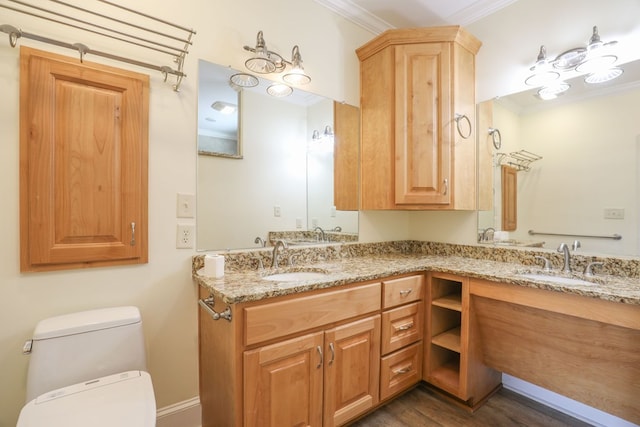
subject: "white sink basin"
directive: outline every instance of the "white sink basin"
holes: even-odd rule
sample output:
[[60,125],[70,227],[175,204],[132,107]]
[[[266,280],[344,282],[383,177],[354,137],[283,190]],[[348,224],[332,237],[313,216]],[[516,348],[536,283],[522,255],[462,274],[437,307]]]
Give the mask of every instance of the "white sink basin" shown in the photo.
[[524,274],[518,274],[518,277],[526,278],[526,279],[543,281],[555,283],[565,285],[590,286],[595,285],[595,283],[575,278],[570,278],[566,277],[549,275],[543,274],[529,273]]
[[264,280],[275,281],[300,281],[322,279],[320,278],[326,277],[326,273],[314,271],[300,271],[296,272],[287,272],[268,275],[263,277]]

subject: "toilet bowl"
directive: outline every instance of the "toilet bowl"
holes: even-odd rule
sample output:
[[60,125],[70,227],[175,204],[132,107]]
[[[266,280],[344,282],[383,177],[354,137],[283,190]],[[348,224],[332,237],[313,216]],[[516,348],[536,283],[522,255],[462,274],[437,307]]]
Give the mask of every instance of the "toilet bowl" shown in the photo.
[[35,329],[33,337],[25,346],[31,356],[28,372],[27,387],[27,401],[19,416],[17,427],[78,427],[82,426],[103,427],[154,427],[156,422],[156,406],[151,377],[146,371],[146,361],[140,313],[136,307],[117,307],[69,314],[40,321]]

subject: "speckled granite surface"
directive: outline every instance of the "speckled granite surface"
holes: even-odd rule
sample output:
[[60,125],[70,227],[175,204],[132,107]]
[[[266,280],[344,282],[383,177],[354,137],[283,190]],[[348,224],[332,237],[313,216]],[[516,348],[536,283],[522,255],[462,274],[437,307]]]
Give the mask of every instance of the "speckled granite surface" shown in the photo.
[[[586,263],[594,261],[603,262],[605,266],[593,268],[597,276],[587,279],[580,273],[572,273],[572,277],[584,279],[592,283],[587,285],[564,285],[542,280],[532,280],[519,277],[522,273],[542,273],[541,264],[534,257],[540,254],[550,259],[555,268],[554,275],[561,275],[558,268],[562,262],[562,254],[546,250],[520,249],[457,245],[430,242],[402,241],[361,244],[357,243],[288,248],[280,265],[286,265],[289,258],[293,259],[293,267],[284,267],[276,270],[269,268],[272,252],[269,248],[226,253],[225,276],[220,279],[201,276],[204,254],[193,257],[193,276],[198,284],[207,288],[219,299],[228,304],[250,301],[381,278],[406,273],[426,271],[445,272],[470,277],[602,299],[617,302],[640,305],[640,259],[628,258],[572,255],[572,265],[574,272],[582,272]],[[264,276],[285,271],[319,271],[327,274],[319,279],[289,282],[265,280]],[[261,262],[267,268],[261,269],[257,268]]]

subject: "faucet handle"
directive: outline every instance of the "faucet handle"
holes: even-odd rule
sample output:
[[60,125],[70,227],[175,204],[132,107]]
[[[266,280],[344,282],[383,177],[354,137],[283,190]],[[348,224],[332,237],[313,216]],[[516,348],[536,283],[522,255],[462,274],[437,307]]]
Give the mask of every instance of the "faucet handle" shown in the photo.
[[572,245],[572,250],[575,251],[579,248],[581,248],[581,244],[579,240],[574,240],[573,244]]
[[587,276],[593,276],[593,267],[597,266],[601,267],[605,264],[602,262],[589,262],[586,266],[584,270],[584,275]]
[[541,260],[544,262],[543,269],[545,271],[551,271],[552,269],[552,265],[549,259],[543,256],[535,256],[534,258],[537,260]]

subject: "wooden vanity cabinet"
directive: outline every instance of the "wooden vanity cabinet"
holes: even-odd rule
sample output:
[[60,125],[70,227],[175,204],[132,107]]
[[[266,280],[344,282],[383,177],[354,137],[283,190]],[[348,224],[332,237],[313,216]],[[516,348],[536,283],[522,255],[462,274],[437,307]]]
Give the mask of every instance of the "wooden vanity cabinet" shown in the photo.
[[476,324],[470,311],[469,296],[469,278],[443,273],[430,272],[427,277],[428,283],[425,301],[426,307],[425,358],[423,367],[426,381],[463,401],[471,408],[477,407],[501,385],[501,374],[483,365]]
[[[287,426],[291,425],[320,426],[335,426],[342,425],[375,407],[379,403],[381,282],[357,284],[252,302],[231,305],[232,322],[222,319],[214,320],[204,308],[199,309],[200,343],[200,387],[203,426]],[[200,293],[201,298],[209,297],[208,292],[203,288]]]
[[475,56],[482,43],[458,26],[388,30],[356,51],[360,61],[361,101],[361,170],[361,210],[392,209],[449,209],[470,210],[476,208],[475,71]]

